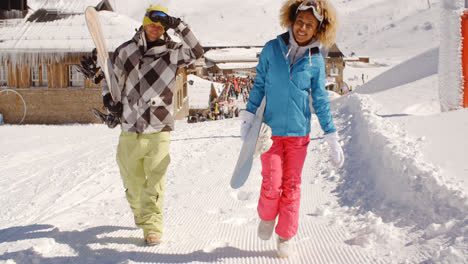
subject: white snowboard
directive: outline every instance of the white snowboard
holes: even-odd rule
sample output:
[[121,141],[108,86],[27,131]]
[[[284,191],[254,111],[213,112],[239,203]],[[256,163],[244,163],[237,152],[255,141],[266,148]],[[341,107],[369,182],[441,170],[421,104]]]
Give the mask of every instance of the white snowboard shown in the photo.
[[262,125],[264,112],[266,103],[266,98],[264,97],[260,105],[257,109],[252,125],[247,135],[245,140],[242,145],[241,149],[230,183],[232,188],[237,189],[241,187],[246,181],[250,173],[253,161],[260,129]]
[[98,58],[98,62],[100,65],[103,72],[112,97],[115,102],[121,102],[121,95],[117,80],[116,80],[112,66],[112,63],[109,57],[101,27],[98,14],[94,7],[90,6],[85,9],[85,15],[87,26],[96,47]]

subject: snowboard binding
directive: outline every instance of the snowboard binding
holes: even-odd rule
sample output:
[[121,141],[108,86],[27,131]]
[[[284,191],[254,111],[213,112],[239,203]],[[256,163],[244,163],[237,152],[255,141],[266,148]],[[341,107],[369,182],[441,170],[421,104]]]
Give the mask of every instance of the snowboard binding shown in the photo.
[[119,116],[114,115],[114,113],[110,112],[109,114],[105,114],[95,108],[92,109],[94,115],[98,118],[110,128],[114,128],[121,123],[121,120]]

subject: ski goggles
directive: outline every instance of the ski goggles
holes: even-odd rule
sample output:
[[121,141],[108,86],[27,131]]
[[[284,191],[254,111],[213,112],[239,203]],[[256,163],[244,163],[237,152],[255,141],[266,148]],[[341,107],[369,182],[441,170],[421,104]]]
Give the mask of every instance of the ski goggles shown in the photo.
[[150,19],[150,20],[154,22],[158,22],[159,21],[158,17],[165,17],[169,16],[165,13],[161,11],[150,11],[148,12],[144,15]]
[[297,15],[299,11],[303,11],[312,10],[313,13],[315,17],[320,23],[324,20],[323,11],[321,7],[316,0],[306,0],[300,4],[296,11],[296,15]]

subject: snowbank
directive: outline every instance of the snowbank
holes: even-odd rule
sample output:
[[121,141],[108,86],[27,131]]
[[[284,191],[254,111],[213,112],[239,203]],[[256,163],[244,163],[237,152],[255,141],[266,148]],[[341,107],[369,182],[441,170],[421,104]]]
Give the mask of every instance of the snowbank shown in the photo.
[[425,139],[411,139],[405,130],[376,114],[378,107],[368,95],[352,95],[339,102],[345,106],[339,111],[339,115],[343,120],[343,134],[347,135],[344,144],[347,160],[342,184],[337,190],[343,204],[350,206],[357,206],[363,210],[376,212],[386,221],[395,221],[407,225],[416,225],[423,228],[432,223],[443,223],[454,220],[463,221],[468,211],[468,196],[459,190],[455,190],[446,185],[440,172],[437,168],[425,161],[420,151],[420,142]]

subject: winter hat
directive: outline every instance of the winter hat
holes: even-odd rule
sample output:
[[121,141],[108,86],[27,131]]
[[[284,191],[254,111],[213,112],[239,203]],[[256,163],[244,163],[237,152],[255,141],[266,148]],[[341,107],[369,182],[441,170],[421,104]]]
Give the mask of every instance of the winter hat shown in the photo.
[[164,30],[164,28],[160,22],[155,22],[151,20],[148,16],[149,13],[153,11],[158,11],[162,12],[167,15],[168,13],[168,8],[165,7],[159,4],[157,5],[149,5],[151,6],[147,9],[146,10],[145,16],[143,20],[143,27],[150,24],[157,24],[163,27]]

